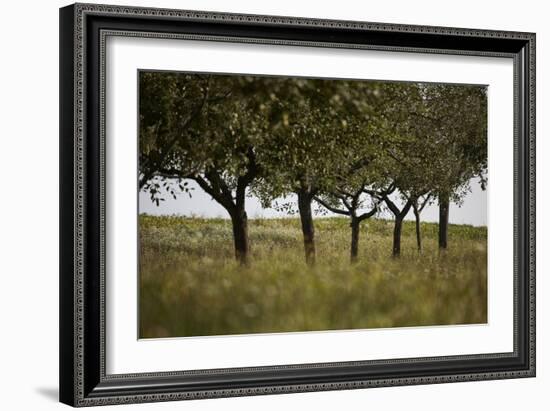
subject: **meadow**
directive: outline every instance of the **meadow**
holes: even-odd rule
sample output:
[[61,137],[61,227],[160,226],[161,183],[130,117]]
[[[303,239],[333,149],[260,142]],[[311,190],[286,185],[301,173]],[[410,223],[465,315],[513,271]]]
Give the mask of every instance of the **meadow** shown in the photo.
[[449,225],[449,249],[440,253],[437,242],[437,223],[422,223],[423,250],[420,254],[416,248],[414,222],[405,221],[403,228],[402,249],[400,258],[391,258],[393,221],[379,219],[366,220],[361,227],[358,262],[351,264],[349,260],[350,231],[348,218],[315,218],[317,257],[316,266],[310,267],[305,264],[300,222],[297,218],[249,219],[251,254],[249,266],[243,267],[235,261],[230,220],[140,215],[140,286],[139,295],[140,338],[148,338],[373,328],[487,323],[487,228],[462,225]]

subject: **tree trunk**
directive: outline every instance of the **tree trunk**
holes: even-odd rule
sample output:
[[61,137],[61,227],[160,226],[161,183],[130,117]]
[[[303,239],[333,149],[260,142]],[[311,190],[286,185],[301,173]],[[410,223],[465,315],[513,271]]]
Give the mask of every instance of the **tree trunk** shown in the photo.
[[360,221],[356,218],[352,218],[350,225],[351,227],[351,241],[350,258],[352,263],[356,262],[358,258],[358,248],[360,228]]
[[311,206],[313,197],[305,190],[300,190],[298,193],[298,204],[303,235],[305,257],[307,264],[312,265],[315,263],[316,251],[315,253],[314,227]]
[[445,194],[440,194],[439,197],[439,249],[447,249],[448,235],[448,230],[449,208],[449,196]]
[[393,257],[398,257],[400,256],[401,246],[401,240],[402,226],[403,218],[401,217],[396,217],[394,226],[393,241],[393,254],[392,252]]
[[243,265],[248,264],[249,258],[248,225],[246,211],[243,209],[235,212],[231,215],[233,232],[235,253],[235,257],[238,262]]
[[420,213],[416,205],[413,209],[415,217],[416,233],[417,247],[419,252],[423,251],[422,250],[421,232],[420,219]]

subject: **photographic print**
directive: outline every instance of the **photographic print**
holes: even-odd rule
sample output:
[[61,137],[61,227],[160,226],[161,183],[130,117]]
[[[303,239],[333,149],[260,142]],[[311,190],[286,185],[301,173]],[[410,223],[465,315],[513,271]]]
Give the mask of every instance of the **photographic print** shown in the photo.
[[487,323],[487,86],[481,85],[449,84],[152,71],[139,71],[139,338],[177,337],[467,324]]

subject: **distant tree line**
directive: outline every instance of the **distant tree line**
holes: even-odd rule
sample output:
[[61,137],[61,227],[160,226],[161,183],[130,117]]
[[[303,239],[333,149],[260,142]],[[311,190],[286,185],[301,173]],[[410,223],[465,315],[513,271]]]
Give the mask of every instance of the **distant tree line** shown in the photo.
[[295,193],[301,224],[306,262],[314,264],[316,255],[313,205],[317,204],[328,211],[349,218],[351,232],[350,257],[353,262],[357,259],[361,223],[379,212],[383,206],[394,215],[393,245],[392,254],[397,257],[401,251],[401,232],[404,218],[412,209],[416,222],[417,249],[422,249],[420,217],[426,205],[437,202],[439,206],[439,247],[445,249],[448,245],[449,203],[461,201],[469,190],[469,181],[477,176],[485,190],[487,163],[487,96],[485,87],[464,85],[195,74],[159,72],[140,72],[139,92],[139,189],[149,192],[157,206],[167,193],[175,197],[178,192],[189,190],[187,180],[192,180],[226,210],[232,221],[235,258],[245,265],[249,258],[248,220],[245,207],[248,194],[256,195],[265,207],[272,206],[276,199]]

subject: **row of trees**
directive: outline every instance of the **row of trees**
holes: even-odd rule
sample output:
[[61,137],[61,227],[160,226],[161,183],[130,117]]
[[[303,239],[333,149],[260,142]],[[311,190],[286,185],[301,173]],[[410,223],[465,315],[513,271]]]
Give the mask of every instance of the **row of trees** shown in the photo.
[[193,180],[229,213],[232,223],[236,259],[245,265],[249,257],[248,224],[245,206],[248,194],[256,195],[264,206],[272,206],[276,199],[295,194],[303,234],[305,258],[312,265],[316,255],[313,207],[315,203],[329,211],[349,218],[351,231],[350,258],[357,260],[360,224],[384,207],[394,215],[393,256],[400,255],[402,222],[412,208],[415,216],[418,248],[421,249],[420,215],[426,205],[437,201],[440,209],[439,246],[446,249],[449,208],[450,201],[460,202],[468,190],[470,180],[477,175],[485,189],[487,161],[487,99],[485,87],[462,85],[214,75],[155,72],[140,72],[140,164],[139,189],[148,191],[157,205],[167,193],[175,197],[178,191],[188,191],[187,180]]

